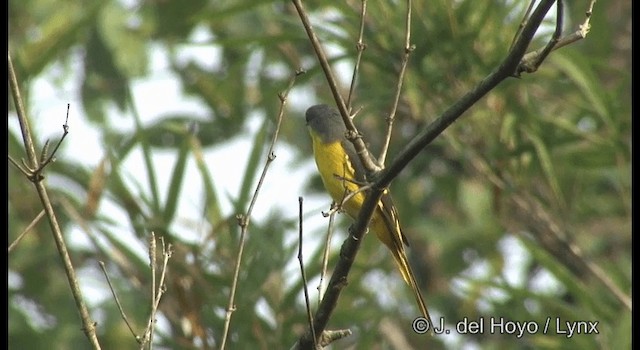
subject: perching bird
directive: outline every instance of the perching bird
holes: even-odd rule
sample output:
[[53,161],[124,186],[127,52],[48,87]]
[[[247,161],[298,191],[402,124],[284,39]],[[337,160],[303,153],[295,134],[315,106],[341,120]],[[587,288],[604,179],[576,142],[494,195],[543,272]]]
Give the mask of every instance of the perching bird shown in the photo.
[[[342,203],[342,208],[353,219],[357,218],[366,196],[365,192],[358,190],[365,181],[365,170],[352,143],[346,137],[347,129],[338,111],[326,105],[316,105],[309,108],[306,112],[306,121],[312,140],[314,157],[325,188],[336,203]],[[369,227],[376,235],[378,239],[388,247],[391,252],[404,280],[410,285],[423,316],[433,325],[426,305],[424,301],[406,256],[405,247],[408,243],[401,229],[397,210],[393,203],[389,191],[385,190],[372,217]],[[344,203],[345,195],[356,193]]]

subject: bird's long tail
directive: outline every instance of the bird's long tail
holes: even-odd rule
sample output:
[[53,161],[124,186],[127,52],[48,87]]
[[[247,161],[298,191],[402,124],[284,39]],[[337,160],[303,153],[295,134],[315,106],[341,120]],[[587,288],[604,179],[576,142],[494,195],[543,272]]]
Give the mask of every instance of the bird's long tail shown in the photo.
[[404,247],[400,246],[395,249],[392,249],[393,256],[396,263],[401,273],[403,278],[406,282],[411,287],[417,303],[420,310],[422,314],[428,321],[432,330],[433,328],[433,323],[428,310],[427,306],[421,293],[405,252]]

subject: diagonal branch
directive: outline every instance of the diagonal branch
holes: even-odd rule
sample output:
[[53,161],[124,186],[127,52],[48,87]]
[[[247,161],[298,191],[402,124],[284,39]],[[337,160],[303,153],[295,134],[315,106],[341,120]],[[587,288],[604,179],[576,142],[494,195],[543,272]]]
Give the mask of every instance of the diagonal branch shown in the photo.
[[368,172],[376,172],[381,170],[381,168],[370,155],[361,136],[350,117],[349,112],[345,103],[337,88],[337,82],[330,66],[327,58],[316,34],[312,27],[308,16],[302,5],[300,0],[292,0],[315,52],[318,59],[327,79],[328,84],[336,102],[339,111],[348,130],[348,139],[353,143],[363,165]]
[[514,76],[523,57],[543,19],[555,0],[543,0],[538,5],[525,25],[520,35],[499,67],[478,83],[478,85],[463,96],[436,119],[417,134],[400,153],[385,171],[381,173],[374,186],[386,187],[408,164],[416,156],[450,125],[472,106],[505,79]]
[[10,54],[8,56],[8,68],[11,92],[16,109],[22,133],[24,145],[27,153],[28,161],[33,172],[30,178],[34,185],[39,196],[48,219],[49,223],[58,252],[62,261],[71,291],[82,321],[82,328],[89,341],[94,349],[101,349],[96,332],[96,324],[91,318],[83,297],[71,259],[54,210],[53,209],[41,172],[44,168],[39,164],[22,99],[17,79]]
[[[543,19],[555,0],[542,0],[534,10],[508,54],[501,64],[472,90],[463,96],[438,118],[419,133],[394,160],[388,168],[379,174],[373,183],[360,211],[356,221],[349,231],[349,235],[341,248],[340,257],[329,283],[328,289],[318,309],[314,322],[314,328],[315,334],[321,334],[325,329],[331,315],[336,306],[341,291],[347,283],[347,277],[374,211],[385,189],[390,183],[408,164],[423,149],[473,105],[501,82],[508,78],[513,76]],[[311,349],[313,342],[311,332],[307,331],[299,340],[298,349]]]

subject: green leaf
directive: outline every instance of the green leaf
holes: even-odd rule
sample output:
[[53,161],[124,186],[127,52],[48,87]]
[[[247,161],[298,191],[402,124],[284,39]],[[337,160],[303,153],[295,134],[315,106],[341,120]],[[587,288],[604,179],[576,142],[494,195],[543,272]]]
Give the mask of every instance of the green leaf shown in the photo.
[[176,150],[177,154],[177,158],[170,181],[169,190],[165,204],[164,213],[164,220],[168,223],[172,222],[177,208],[181,188],[184,178],[184,174],[188,157],[190,148],[189,136],[185,129],[183,133],[179,148]]
[[565,202],[558,179],[555,172],[554,167],[555,167],[548,147],[539,136],[533,133],[528,133],[527,136],[532,143],[545,176],[553,192],[554,196],[560,205],[564,207]]
[[128,78],[132,78],[140,76],[146,73],[148,64],[148,58],[147,45],[149,33],[144,31],[143,22],[135,13],[125,10],[119,2],[110,1],[102,10],[98,21],[98,26],[100,33],[114,60],[114,64],[118,71]]
[[255,189],[253,185],[255,180],[257,171],[262,164],[261,160],[263,160],[262,156],[266,147],[265,143],[267,132],[267,126],[269,123],[269,119],[265,118],[257,133],[255,134],[252,148],[249,155],[247,166],[241,185],[237,201],[235,203],[235,213],[246,213],[249,204],[249,200],[253,194]]

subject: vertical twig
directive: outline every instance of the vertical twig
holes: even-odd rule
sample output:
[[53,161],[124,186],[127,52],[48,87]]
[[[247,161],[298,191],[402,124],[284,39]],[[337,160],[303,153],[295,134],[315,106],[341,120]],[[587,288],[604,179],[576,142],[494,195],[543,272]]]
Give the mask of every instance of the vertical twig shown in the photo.
[[[163,255],[163,263],[160,275],[160,279],[154,292],[155,297],[152,301],[152,305],[147,323],[147,326],[140,345],[140,350],[144,349],[144,347],[147,343],[150,350],[153,344],[153,338],[156,322],[156,316],[160,301],[165,292],[166,292],[165,279],[168,263],[168,261],[171,257],[173,252],[171,244],[165,244],[164,238],[160,237]],[[150,245],[150,249],[154,250],[153,254],[155,259],[156,242]]]
[[239,273],[249,224],[253,208],[257,200],[258,195],[263,183],[270,165],[276,157],[274,150],[277,139],[284,114],[284,110],[287,100],[289,92],[293,86],[298,75],[306,73],[302,70],[298,70],[289,82],[287,89],[283,93],[279,94],[280,104],[280,108],[275,130],[269,147],[268,154],[263,170],[255,190],[246,214],[237,214],[238,224],[241,229],[240,239],[230,294],[225,319],[221,344],[220,349],[225,349],[229,330],[232,313],[235,311],[235,294],[237,289]]
[[401,94],[404,77],[410,54],[415,49],[415,45],[411,45],[410,41],[411,29],[411,14],[412,4],[411,0],[407,0],[407,10],[405,26],[405,44],[403,57],[396,87],[395,95],[392,108],[387,119],[387,131],[381,153],[377,163],[383,167],[385,163],[391,136],[393,124],[395,117]]
[[323,296],[326,289],[325,282],[326,284],[325,278],[327,274],[327,270],[329,257],[330,248],[333,232],[333,228],[335,217],[337,210],[333,210],[334,206],[339,205],[333,201],[329,216],[329,224],[327,230],[327,234],[325,242],[325,248],[323,253],[322,266],[320,277],[320,281],[318,287],[318,304],[321,301]]
[[[156,239],[154,231],[151,231],[149,241],[149,256],[151,275],[151,299],[150,318],[154,308],[153,306],[155,302],[156,298],[156,278],[157,248]],[[151,330],[148,329],[145,331],[145,340],[148,341],[150,348],[152,346],[153,338],[153,334],[152,329],[155,327],[151,327]],[[154,324],[148,322],[148,326]],[[144,345],[144,341],[141,345],[141,349]],[[148,340],[146,337],[148,333]]]
[[151,300],[154,301],[156,298],[156,264],[157,258],[156,243],[156,239],[154,231],[151,231],[149,241],[149,256],[151,275],[151,296],[152,296]]
[[557,0],[556,7],[557,11],[556,16],[556,26],[551,38],[543,48],[536,51],[534,55],[525,55],[516,72],[516,76],[523,72],[532,73],[536,71],[550,53],[554,50],[560,39],[564,20],[564,9],[562,0]]
[[311,310],[309,298],[308,287],[304,266],[302,249],[303,243],[303,198],[299,196],[299,243],[298,256],[299,264],[301,271],[305,301],[309,325],[311,330],[314,341],[314,348],[317,348],[316,341],[316,336],[313,324],[313,316]]
[[363,53],[366,48],[366,45],[363,41],[363,36],[365,21],[367,5],[367,0],[362,0],[361,12],[360,19],[360,26],[358,39],[356,45],[357,55],[352,76],[350,88],[348,97],[347,102],[347,109],[350,115],[352,111],[352,99],[354,94],[356,83],[358,73]]

